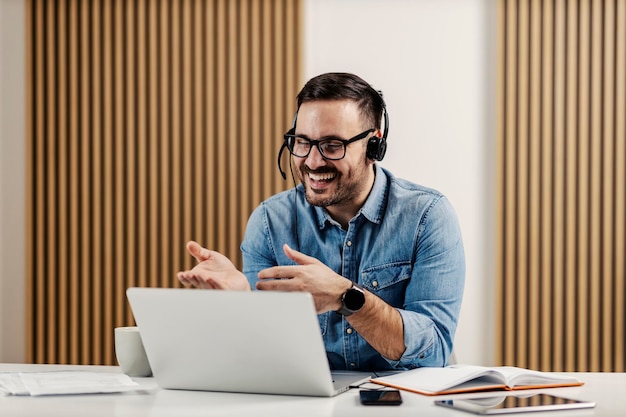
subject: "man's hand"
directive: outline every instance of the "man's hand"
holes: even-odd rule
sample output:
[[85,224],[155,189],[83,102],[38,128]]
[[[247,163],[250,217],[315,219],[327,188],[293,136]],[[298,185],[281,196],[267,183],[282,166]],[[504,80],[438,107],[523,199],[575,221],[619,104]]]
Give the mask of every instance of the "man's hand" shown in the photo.
[[341,296],[351,285],[351,281],[337,274],[317,259],[292,249],[288,245],[284,245],[283,250],[287,256],[299,265],[293,266],[277,266],[265,269],[258,273],[259,281],[256,286],[258,290],[291,291],[302,291],[312,293],[318,314],[328,311],[338,310],[341,306]]
[[[298,264],[294,266],[278,266],[265,269],[258,273],[259,281],[256,286],[259,290],[294,291],[307,291],[313,295],[316,309],[318,314],[330,311],[337,311],[341,306],[341,297],[352,285],[351,281],[337,274],[317,259],[303,254],[284,244],[283,249],[286,255]],[[365,291],[366,302],[363,308],[358,312],[348,317],[348,321],[353,328],[378,351],[386,357],[395,360],[399,360],[405,350],[402,319],[399,312],[369,291]]]
[[199,262],[193,269],[186,271],[182,271],[177,274],[179,281],[185,285],[190,285],[194,287],[212,289],[243,290],[250,290],[250,286],[247,279],[244,274],[239,271],[227,257],[218,252],[207,249],[194,241],[187,242],[187,249],[192,256]]

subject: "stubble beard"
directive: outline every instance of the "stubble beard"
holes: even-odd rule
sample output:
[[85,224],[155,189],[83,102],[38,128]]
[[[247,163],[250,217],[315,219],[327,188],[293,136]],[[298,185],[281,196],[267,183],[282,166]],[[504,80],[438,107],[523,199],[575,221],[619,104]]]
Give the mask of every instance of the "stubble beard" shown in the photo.
[[[356,198],[359,194],[363,186],[363,182],[358,180],[366,176],[365,168],[357,171],[352,171],[346,176],[333,169],[325,169],[314,171],[303,165],[298,171],[299,178],[305,189],[305,197],[308,203],[314,206],[323,207],[333,206],[348,202]],[[333,181],[335,188],[331,195],[324,197],[326,190],[316,191],[310,187],[308,181],[303,180],[308,177],[308,172],[326,173],[333,172],[336,176]]]

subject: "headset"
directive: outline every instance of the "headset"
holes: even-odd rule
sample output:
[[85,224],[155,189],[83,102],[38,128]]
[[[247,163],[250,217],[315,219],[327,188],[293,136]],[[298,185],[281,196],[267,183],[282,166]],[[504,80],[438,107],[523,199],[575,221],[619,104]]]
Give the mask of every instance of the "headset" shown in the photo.
[[386,107],[386,104],[383,98],[382,91],[377,91],[378,96],[381,102],[383,110],[383,125],[384,123],[383,133],[382,137],[374,136],[369,138],[366,150],[366,157],[373,160],[377,161],[381,161],[384,157],[386,153],[387,147],[387,138],[389,127],[389,119]]
[[[387,148],[387,138],[389,127],[389,118],[385,101],[384,102],[382,91],[378,90],[375,90],[381,102],[383,110],[383,124],[384,124],[382,137],[372,136],[368,139],[366,150],[366,157],[372,160],[381,161],[385,156]],[[287,148],[287,140],[284,140],[282,145],[278,153],[278,168],[280,173],[284,180],[286,180],[286,174],[282,168],[281,161],[282,154],[285,148]],[[299,108],[295,113],[289,133],[295,133]]]

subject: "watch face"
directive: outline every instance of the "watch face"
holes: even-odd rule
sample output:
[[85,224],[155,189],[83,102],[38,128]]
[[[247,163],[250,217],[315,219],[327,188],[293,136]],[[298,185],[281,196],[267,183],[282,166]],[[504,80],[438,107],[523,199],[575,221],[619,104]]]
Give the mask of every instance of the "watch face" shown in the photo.
[[343,300],[345,307],[353,311],[356,311],[363,307],[365,300],[364,293],[360,290],[353,287],[346,292]]

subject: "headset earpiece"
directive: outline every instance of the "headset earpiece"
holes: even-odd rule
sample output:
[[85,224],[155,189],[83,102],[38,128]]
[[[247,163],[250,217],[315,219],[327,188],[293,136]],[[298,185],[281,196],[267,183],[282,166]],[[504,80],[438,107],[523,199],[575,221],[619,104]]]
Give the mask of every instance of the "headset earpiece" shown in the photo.
[[372,136],[368,141],[366,152],[366,157],[373,160],[377,161],[381,161],[384,157],[387,149],[387,137],[389,126],[389,119],[386,107],[386,104],[380,91],[377,92],[380,98],[383,109],[383,124],[384,124],[382,137]]
[[386,152],[387,146],[386,139],[383,137],[373,136],[369,138],[366,150],[366,157],[373,160],[377,161],[381,161],[384,157]]

